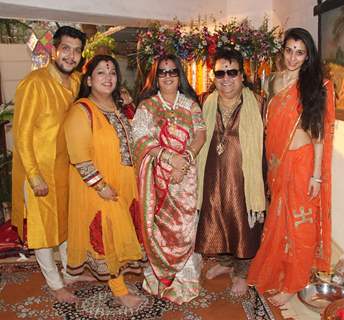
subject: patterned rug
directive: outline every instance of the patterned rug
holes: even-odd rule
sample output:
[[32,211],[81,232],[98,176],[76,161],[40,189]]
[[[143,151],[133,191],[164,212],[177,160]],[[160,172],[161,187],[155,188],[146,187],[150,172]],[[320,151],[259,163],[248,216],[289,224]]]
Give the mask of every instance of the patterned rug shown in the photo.
[[231,297],[229,282],[224,278],[203,283],[203,288],[199,297],[188,303],[180,306],[172,303],[146,294],[141,285],[141,276],[127,275],[126,280],[130,289],[143,297],[143,302],[140,307],[134,310],[121,306],[113,296],[107,285],[99,282],[91,283],[82,282],[73,285],[69,288],[80,298],[80,302],[76,304],[59,303],[50,295],[41,275],[36,262],[24,262],[26,263],[0,264],[0,319],[56,319],[69,320],[76,319],[91,320],[95,319],[138,320],[157,320],[162,319],[201,320],[214,319],[219,320],[223,319],[276,320],[282,319],[279,314],[274,315],[265,299],[256,292],[254,288],[250,288],[244,299],[236,300]]

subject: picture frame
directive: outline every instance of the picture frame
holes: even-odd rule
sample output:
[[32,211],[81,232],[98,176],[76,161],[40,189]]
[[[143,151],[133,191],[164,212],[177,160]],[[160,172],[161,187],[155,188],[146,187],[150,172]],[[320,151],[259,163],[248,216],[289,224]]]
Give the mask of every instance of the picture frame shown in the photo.
[[334,83],[336,96],[336,119],[344,120],[344,0],[328,0],[322,1],[318,0],[318,4],[314,8],[314,15],[318,15],[318,46],[321,58],[326,65],[326,70],[328,75]]

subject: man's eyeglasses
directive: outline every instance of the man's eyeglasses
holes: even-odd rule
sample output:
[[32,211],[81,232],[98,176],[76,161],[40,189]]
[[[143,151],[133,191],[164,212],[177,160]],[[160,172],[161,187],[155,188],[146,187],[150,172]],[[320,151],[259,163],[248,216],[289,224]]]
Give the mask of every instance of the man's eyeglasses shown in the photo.
[[217,79],[223,79],[225,76],[226,73],[228,77],[233,79],[237,77],[239,73],[239,70],[237,69],[230,69],[228,70],[218,70],[214,71],[214,74]]
[[171,77],[178,77],[179,75],[178,70],[177,68],[171,69],[162,69],[158,68],[157,72],[157,76],[160,78],[163,78],[167,76],[168,74]]

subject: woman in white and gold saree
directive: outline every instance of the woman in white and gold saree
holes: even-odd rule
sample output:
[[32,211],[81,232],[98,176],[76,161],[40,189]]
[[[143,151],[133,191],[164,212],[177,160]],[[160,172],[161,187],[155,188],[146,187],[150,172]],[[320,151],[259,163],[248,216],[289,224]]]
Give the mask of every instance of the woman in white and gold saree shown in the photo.
[[133,120],[134,154],[138,172],[142,238],[149,262],[149,266],[144,271],[145,278],[143,286],[147,292],[180,304],[189,301],[198,296],[200,289],[199,279],[201,268],[201,256],[194,253],[194,247],[198,216],[196,208],[197,179],[195,159],[205,140],[205,127],[196,94],[187,81],[179,61],[175,56],[169,55],[160,58],[153,66],[141,96],[141,100]]

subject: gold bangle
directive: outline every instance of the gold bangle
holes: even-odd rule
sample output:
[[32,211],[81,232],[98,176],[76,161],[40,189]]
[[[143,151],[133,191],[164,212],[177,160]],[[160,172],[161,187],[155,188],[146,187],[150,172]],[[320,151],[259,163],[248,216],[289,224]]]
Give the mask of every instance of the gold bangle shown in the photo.
[[189,149],[191,153],[192,151],[193,158],[195,159],[197,155],[196,152],[192,146],[189,146],[188,151]]
[[191,150],[187,149],[186,152],[188,154],[189,158],[188,161],[189,159],[189,163],[193,162],[195,159],[194,154]]

